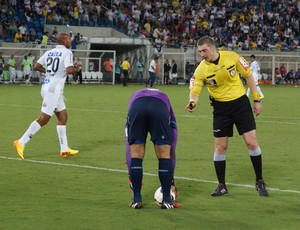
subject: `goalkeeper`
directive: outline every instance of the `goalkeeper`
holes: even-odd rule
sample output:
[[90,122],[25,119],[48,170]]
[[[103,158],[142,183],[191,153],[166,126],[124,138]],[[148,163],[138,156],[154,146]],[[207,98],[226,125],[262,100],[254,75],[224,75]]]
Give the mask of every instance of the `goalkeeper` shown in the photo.
[[142,165],[145,153],[146,140],[149,132],[151,135],[151,140],[154,145],[155,152],[159,162],[158,173],[163,193],[163,201],[161,205],[162,209],[180,208],[180,205],[172,200],[170,192],[171,187],[175,186],[173,177],[175,168],[176,160],[175,152],[177,140],[177,134],[176,119],[169,100],[166,94],[156,89],[143,89],[134,93],[129,100],[127,120],[125,127],[125,132],[126,136],[125,140],[126,144],[126,161],[129,173],[129,178],[133,192],[133,198],[130,207],[137,209],[142,208],[142,200],[141,191],[143,172],[143,167]]

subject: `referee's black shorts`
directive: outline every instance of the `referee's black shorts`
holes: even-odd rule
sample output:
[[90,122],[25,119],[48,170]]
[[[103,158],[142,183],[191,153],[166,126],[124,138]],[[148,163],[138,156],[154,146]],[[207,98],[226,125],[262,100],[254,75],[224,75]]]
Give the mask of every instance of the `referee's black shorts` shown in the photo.
[[170,114],[167,105],[161,100],[157,98],[153,97],[142,97],[135,100],[131,105],[128,112],[127,122],[128,128],[128,144],[139,143],[146,143],[147,135],[149,132],[151,135],[151,140],[154,144],[161,145],[168,144],[166,145],[171,145],[172,141],[172,128],[170,122]]
[[219,102],[214,100],[212,104],[214,108],[213,115],[213,133],[215,137],[233,137],[233,128],[234,123],[238,131],[239,135],[241,135],[249,131],[256,129],[256,124],[251,105],[247,96],[245,95],[241,97],[232,101],[226,102]]

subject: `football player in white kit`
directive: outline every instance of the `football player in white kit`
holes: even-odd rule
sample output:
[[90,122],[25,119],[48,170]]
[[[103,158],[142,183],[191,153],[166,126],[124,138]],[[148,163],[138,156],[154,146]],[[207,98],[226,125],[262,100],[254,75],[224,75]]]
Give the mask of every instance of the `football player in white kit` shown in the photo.
[[[41,56],[35,65],[33,69],[46,74],[44,82],[42,84],[41,93],[43,100],[40,116],[32,122],[22,137],[18,140],[14,141],[14,145],[20,158],[24,161],[24,156],[23,154],[25,146],[34,135],[40,130],[42,126],[46,125],[52,116],[55,114],[57,118],[57,130],[60,146],[60,156],[63,158],[77,154],[80,151],[69,148],[66,132],[67,112],[64,100],[63,91],[67,74],[73,74],[78,72],[77,66],[73,66],[73,55],[70,49],[71,43],[70,35],[67,33],[59,33],[57,36],[57,41],[58,45],[53,49],[45,52],[43,56]],[[46,68],[43,67],[45,64]]]
[[[251,71],[252,69],[252,74],[255,80],[257,90],[259,94],[260,98],[260,99],[264,98],[264,96],[260,88],[258,81],[258,77],[260,69],[260,67],[256,60],[254,59],[256,58],[254,54],[253,53],[250,57],[251,61],[250,66]],[[248,96],[249,96],[250,90],[249,86],[246,93],[247,95]]]

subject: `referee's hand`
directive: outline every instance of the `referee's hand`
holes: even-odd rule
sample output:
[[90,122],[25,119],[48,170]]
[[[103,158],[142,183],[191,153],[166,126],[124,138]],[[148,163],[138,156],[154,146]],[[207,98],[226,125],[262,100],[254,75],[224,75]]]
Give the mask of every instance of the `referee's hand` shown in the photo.
[[262,106],[260,102],[259,103],[255,102],[254,101],[253,106],[254,113],[257,117],[258,116],[262,113]]
[[190,101],[186,107],[185,106],[185,110],[186,110],[192,113],[194,110],[196,106],[196,103],[192,101],[191,102]]

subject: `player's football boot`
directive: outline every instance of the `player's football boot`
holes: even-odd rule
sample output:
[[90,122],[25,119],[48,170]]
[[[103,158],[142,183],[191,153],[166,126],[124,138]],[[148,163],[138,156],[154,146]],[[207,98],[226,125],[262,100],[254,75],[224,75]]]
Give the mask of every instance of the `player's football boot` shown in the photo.
[[60,155],[62,158],[65,158],[69,156],[73,156],[79,153],[79,150],[74,150],[70,148],[68,148],[67,151],[63,152],[61,150]]
[[227,186],[221,183],[219,183],[217,187],[213,193],[211,193],[211,196],[222,196],[228,194],[228,192],[226,187]]
[[269,196],[268,191],[267,193],[266,185],[262,179],[260,181],[259,179],[256,183],[256,189],[259,193],[260,196]]
[[25,146],[20,145],[18,140],[15,140],[13,143],[19,157],[23,160],[24,160],[24,158],[23,154]]
[[133,202],[133,201],[129,204],[129,208],[130,207],[134,209],[141,209],[142,207],[142,202],[141,201],[139,202]]
[[179,208],[182,206],[178,203],[173,202],[175,201],[169,202],[171,203],[163,201],[161,204],[161,209],[174,209]]

